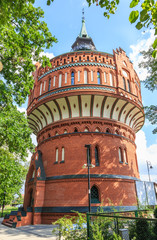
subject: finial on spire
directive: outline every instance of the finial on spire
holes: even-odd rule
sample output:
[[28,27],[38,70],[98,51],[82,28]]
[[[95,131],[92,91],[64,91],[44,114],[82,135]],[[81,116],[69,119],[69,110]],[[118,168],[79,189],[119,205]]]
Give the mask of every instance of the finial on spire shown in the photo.
[[82,21],[86,20],[85,19],[84,14],[84,7],[82,10]]

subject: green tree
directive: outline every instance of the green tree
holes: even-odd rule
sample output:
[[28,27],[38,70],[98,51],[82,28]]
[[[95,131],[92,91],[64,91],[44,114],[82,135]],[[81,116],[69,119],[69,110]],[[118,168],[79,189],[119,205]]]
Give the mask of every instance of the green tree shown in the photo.
[[[40,58],[40,53],[44,51],[45,48],[50,48],[54,42],[57,42],[56,38],[50,33],[46,23],[42,19],[44,16],[44,11],[40,8],[36,8],[33,6],[34,0],[26,0],[4,1],[0,0],[0,61],[3,65],[0,77],[0,205],[3,201],[8,202],[12,199],[14,194],[18,192],[21,187],[23,178],[25,178],[25,170],[21,162],[23,162],[27,156],[28,150],[33,150],[33,145],[31,139],[31,130],[29,129],[26,117],[24,113],[20,113],[14,104],[20,105],[25,102],[27,96],[33,86],[34,81],[33,78],[32,73],[35,69],[33,62],[39,61],[44,65],[50,65],[49,59],[45,57]],[[48,6],[52,0],[47,0]]]
[[44,66],[46,65],[50,66],[49,59],[44,56],[40,58],[40,53],[44,51],[44,48],[50,48],[53,43],[57,41],[52,35],[49,31],[46,23],[40,19],[44,17],[44,11],[40,8],[35,8],[29,1],[23,5],[20,11],[16,14],[17,9],[13,12],[11,12],[8,21],[0,26],[0,32],[1,30],[0,39],[0,60],[3,64],[3,68],[1,74],[5,81],[2,79],[5,84],[10,90],[14,101],[19,105],[23,103],[33,86],[33,77],[31,74],[35,69],[33,61],[40,61]]
[[2,207],[2,212],[3,214],[3,209],[6,204],[9,204],[14,197],[15,194],[19,194],[23,181],[25,177],[26,172],[26,168],[23,163],[17,155],[13,154],[11,154],[7,148],[0,147],[0,204]]
[[[149,89],[151,91],[157,90],[157,59],[152,57],[152,55],[153,49],[151,48],[150,47],[148,51],[143,51],[141,54],[143,55],[144,61],[143,61],[138,65],[142,68],[146,68],[148,73],[145,82],[144,80],[145,87]],[[145,107],[145,113],[146,117],[153,125],[157,124],[157,105],[153,105]],[[157,126],[153,131],[154,134],[157,133]]]
[[[132,10],[129,16],[129,21],[132,23],[136,23],[136,28],[139,30],[143,28],[151,28],[155,30],[155,37],[157,34],[157,2],[153,0],[141,0],[143,1],[137,0],[132,0],[130,3],[130,8],[137,8],[137,10]],[[89,6],[96,3],[96,4],[105,9],[104,16],[108,18],[109,18],[111,14],[115,14],[116,11],[120,0],[111,0],[113,1],[105,0],[85,0],[88,2]],[[157,52],[157,39],[155,39],[155,40],[152,46],[153,46],[153,57],[155,57]]]
[[[15,103],[19,105],[25,102],[27,96],[33,86],[34,81],[31,73],[35,69],[33,61],[39,61],[44,65],[50,65],[49,59],[44,56],[41,59],[40,54],[44,49],[52,46],[53,42],[57,41],[49,31],[46,23],[40,19],[44,18],[44,13],[41,8],[36,8],[33,6],[34,0],[16,0],[14,1],[0,1],[0,62],[2,62],[3,66],[0,77],[0,146],[8,146],[9,151],[18,154],[23,158],[27,155],[27,150],[32,150],[31,137],[31,131],[30,131],[24,114],[20,113],[14,105]],[[48,0],[46,4],[50,4]]]

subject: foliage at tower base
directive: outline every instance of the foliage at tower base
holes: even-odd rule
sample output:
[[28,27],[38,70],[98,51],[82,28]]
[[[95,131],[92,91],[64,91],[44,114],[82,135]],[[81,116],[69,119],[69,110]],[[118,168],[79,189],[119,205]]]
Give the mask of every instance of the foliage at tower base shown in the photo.
[[21,162],[21,160],[18,155],[12,154],[9,152],[8,148],[0,147],[0,204],[2,207],[2,212],[5,205],[10,203],[14,197],[15,194],[19,194],[24,180],[25,179],[25,175],[27,171],[27,167]]

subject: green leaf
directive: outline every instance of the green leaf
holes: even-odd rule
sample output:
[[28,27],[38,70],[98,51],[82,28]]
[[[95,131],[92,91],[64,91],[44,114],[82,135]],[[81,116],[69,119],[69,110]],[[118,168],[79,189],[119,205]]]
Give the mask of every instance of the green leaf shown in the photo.
[[148,12],[147,14],[147,10],[142,10],[140,13],[140,21],[142,22],[146,21],[149,17]]
[[156,58],[157,54],[157,50],[154,50],[152,54],[153,58]]
[[140,22],[139,21],[136,25],[136,27],[139,31],[143,26],[141,22]]
[[137,4],[138,6],[139,0],[132,0],[132,2],[130,4],[130,8],[132,8],[136,6]]
[[139,11],[137,9],[136,11],[133,11],[130,13],[129,20],[132,24],[133,23],[137,20],[139,15]]
[[153,46],[154,49],[156,49],[157,45],[157,39],[155,39],[155,40],[152,46]]

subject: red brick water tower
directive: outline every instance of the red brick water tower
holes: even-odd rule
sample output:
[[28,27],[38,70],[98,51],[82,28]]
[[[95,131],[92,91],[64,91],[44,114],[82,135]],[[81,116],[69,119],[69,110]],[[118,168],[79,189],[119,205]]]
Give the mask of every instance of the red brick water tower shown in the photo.
[[81,32],[72,46],[72,51],[58,56],[51,59],[51,67],[42,68],[36,63],[36,70],[33,74],[35,80],[33,89],[29,97],[28,107],[27,111],[29,124],[34,133],[37,137],[37,144],[36,151],[31,158],[30,167],[27,175],[25,187],[24,209],[27,213],[27,220],[22,220],[21,225],[29,224],[50,223],[59,217],[71,212],[73,210],[83,212],[88,212],[88,178],[87,169],[82,167],[87,161],[86,144],[90,144],[90,163],[96,166],[90,170],[90,175],[92,211],[95,211],[101,204],[105,210],[110,210],[113,204],[115,208],[134,209],[137,204],[135,181],[140,179],[136,154],[135,133],[144,125],[144,115],[141,98],[140,81],[135,71],[131,62],[124,51],[120,48],[113,51],[113,54],[97,51],[92,39],[88,36],[83,17]]

